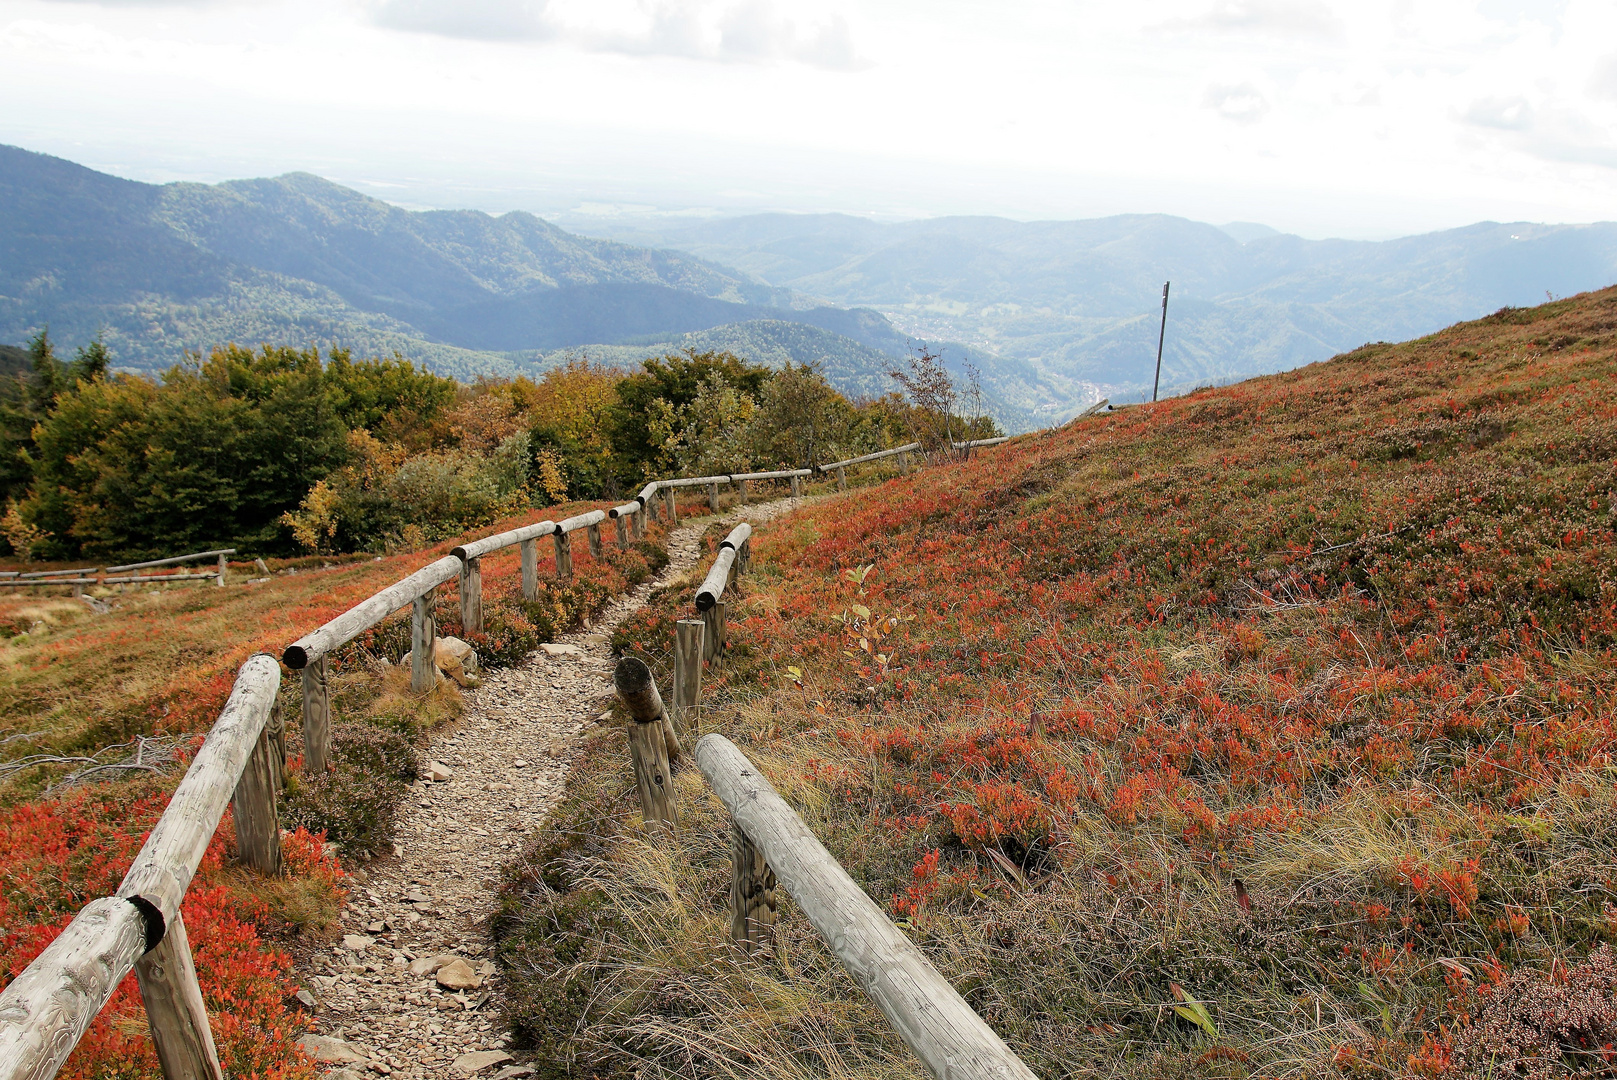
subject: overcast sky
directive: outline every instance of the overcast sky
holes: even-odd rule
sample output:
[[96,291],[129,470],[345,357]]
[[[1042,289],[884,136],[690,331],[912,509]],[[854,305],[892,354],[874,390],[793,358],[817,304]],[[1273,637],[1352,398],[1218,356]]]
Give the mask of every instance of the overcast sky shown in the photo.
[[216,180],[305,169],[405,205],[568,212],[835,210],[892,217],[981,212],[1029,219],[1162,211],[1209,221],[1253,220],[1311,236],[1382,237],[1488,220],[1588,221],[1617,218],[1617,5],[1610,0],[1077,0],[986,3],[958,0],[405,0],[0,0],[0,140],[134,178]]

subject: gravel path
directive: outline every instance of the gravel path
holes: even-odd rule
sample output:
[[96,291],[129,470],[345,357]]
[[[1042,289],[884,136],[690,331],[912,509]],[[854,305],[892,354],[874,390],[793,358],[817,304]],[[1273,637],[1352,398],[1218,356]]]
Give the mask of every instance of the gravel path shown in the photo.
[[[508,1037],[496,1029],[492,998],[500,992],[493,964],[487,958],[487,923],[504,869],[560,796],[579,736],[604,719],[612,696],[610,633],[623,618],[644,604],[654,587],[691,567],[698,555],[698,539],[710,518],[676,528],[669,540],[670,564],[656,580],[613,602],[592,625],[532,654],[521,666],[489,673],[479,688],[466,692],[465,720],[433,737],[428,755],[454,773],[445,783],[416,783],[401,812],[394,857],[378,863],[354,887],[342,916],[343,942],[313,956],[301,971],[317,1015],[317,1035],[303,1037],[305,1049],[336,1068],[329,1080],[357,1080],[366,1073],[420,1080],[482,1075],[486,1080],[524,1075],[532,1070],[513,1065],[503,1049]],[[733,508],[724,520],[759,523],[793,507],[794,499]]]

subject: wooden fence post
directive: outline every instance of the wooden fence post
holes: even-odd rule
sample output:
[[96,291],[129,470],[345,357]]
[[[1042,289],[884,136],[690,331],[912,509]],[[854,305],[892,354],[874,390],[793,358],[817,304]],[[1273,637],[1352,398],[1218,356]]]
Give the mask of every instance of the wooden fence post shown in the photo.
[[155,1048],[165,1080],[224,1080],[183,921],[177,914],[167,925],[162,941],[134,965]]
[[837,470],[837,482],[839,491],[846,491],[847,487],[846,478],[846,467],[839,467]]
[[719,513],[719,488],[717,482],[706,486],[707,495],[710,511],[714,514]]
[[435,657],[436,626],[432,608],[435,588],[414,599],[412,607],[411,691],[417,693],[426,693],[435,688],[437,680]]
[[655,520],[655,502],[651,502],[633,515],[633,538],[637,541],[645,539],[646,525],[648,514]]
[[790,479],[791,498],[802,498],[802,477],[793,475]]
[[262,731],[237,783],[232,803],[239,859],[265,875],[278,875],[281,862],[281,848],[277,806],[281,785],[281,765],[278,733],[267,723]]
[[678,523],[678,519],[676,490],[671,487],[665,490],[665,499],[669,523],[670,527]]
[[458,582],[462,632],[469,635],[481,633],[483,628],[481,586],[480,558],[475,557],[463,560]]
[[705,658],[716,667],[721,663],[725,643],[726,621],[726,603],[721,600],[702,615],[705,624],[704,643]]
[[317,660],[302,669],[302,730],[304,746],[304,771],[313,775],[323,774],[330,766],[329,752],[330,724],[328,676],[328,657],[322,654]]
[[218,567],[216,583],[218,587],[225,587],[226,581],[227,564],[226,555],[222,553],[218,556]]
[[591,555],[598,558],[602,553],[601,529],[598,522],[587,526],[586,532],[588,548]]
[[644,820],[648,824],[657,822],[673,832],[677,822],[666,734],[664,730],[666,715],[650,669],[636,657],[626,657],[619,661],[614,673],[614,684],[617,695],[629,711],[631,719],[628,732],[632,759]]
[[906,451],[898,455],[901,473],[904,476],[908,476],[911,470],[910,453]]
[[765,950],[776,950],[777,881],[763,854],[749,839],[739,825],[732,819],[731,841],[732,877],[730,896],[732,941],[742,954],[749,957]]
[[570,538],[569,534],[558,531],[551,534],[554,542],[557,580],[562,581],[570,581],[572,577],[572,564]]
[[629,544],[629,525],[632,518],[638,516],[638,510],[634,515],[620,515],[614,519],[617,544],[620,550],[626,550]]
[[674,679],[672,688],[674,720],[688,724],[691,710],[700,703],[704,644],[706,624],[702,619],[677,621],[675,627]]
[[749,482],[745,480],[738,480],[735,482],[738,493],[739,500],[742,505],[748,505],[750,502],[750,497]]
[[658,520],[657,496],[654,490],[649,498],[641,500],[642,510],[646,513],[650,515],[650,520],[654,521]]
[[520,542],[522,597],[530,603],[538,599],[538,569],[537,540],[530,539]]
[[737,575],[749,573],[751,568],[750,538],[743,540],[737,552],[737,557],[735,562]]

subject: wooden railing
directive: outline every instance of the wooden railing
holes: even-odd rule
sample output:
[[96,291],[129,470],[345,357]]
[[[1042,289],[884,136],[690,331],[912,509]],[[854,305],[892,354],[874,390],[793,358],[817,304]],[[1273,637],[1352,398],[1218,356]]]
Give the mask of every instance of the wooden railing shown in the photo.
[[[284,733],[275,703],[282,671],[274,657],[257,653],[240,668],[230,698],[115,896],[92,901],[0,995],[0,1080],[51,1080],[123,978],[134,969],[166,1080],[223,1080],[179,907],[228,801],[233,807],[239,859],[265,874],[279,873],[281,860],[278,804],[286,768]],[[404,606],[412,607],[411,689],[422,693],[435,686],[433,596],[441,585],[458,578],[463,623],[472,633],[481,627],[481,558],[514,545],[521,548],[523,596],[537,598],[537,539],[552,536],[559,580],[572,576],[571,534],[583,530],[592,553],[601,554],[601,523],[614,520],[620,547],[643,537],[661,492],[670,524],[678,520],[674,495],[683,487],[704,487],[715,512],[720,484],[734,484],[745,500],[750,482],[786,479],[797,497],[804,478],[834,471],[843,490],[847,467],[899,455],[905,472],[918,443],[809,469],[653,481],[632,502],[554,522],[540,522],[461,545],[285,647],[280,663],[301,674],[304,768],[314,772],[330,768],[329,654]],[[962,1070],[936,1072],[940,1076],[1031,1076],[933,970],[919,957],[892,951],[908,945],[890,924],[860,949],[914,981],[914,991],[893,990],[856,957],[842,958],[910,1041],[918,1031],[944,1053],[969,1052]],[[720,662],[725,637],[723,589],[750,565],[750,526],[743,524],[728,534],[699,601],[702,618],[677,624],[675,715],[681,716],[700,701],[702,656]],[[618,689],[633,713],[637,769],[647,821],[674,821],[668,763],[681,757],[680,745],[647,668],[638,689],[623,682],[638,659],[620,663]],[[742,824],[736,841],[759,846],[750,881],[780,866],[793,896],[818,896],[763,824]],[[123,573],[218,556],[219,574],[131,576],[124,583],[149,583],[215,577],[222,583],[227,549],[112,568]],[[0,582],[119,582],[79,571],[0,575]],[[818,911],[854,903],[845,874],[821,888],[830,907],[810,898]],[[935,1002],[901,1001],[904,992],[940,995]],[[1017,1067],[993,1065],[994,1045]],[[929,1068],[940,1058],[918,1049]],[[722,761],[716,749],[703,757]]]
[[[743,753],[723,736],[709,732],[694,745],[695,763],[731,816],[730,938],[738,953],[747,957],[776,951],[777,889],[783,886],[834,953],[920,1059],[929,1073],[940,1080],[1033,1080],[1034,1075],[853,880]],[[750,526],[743,524],[728,535],[696,595],[696,607],[707,616],[719,611],[716,634],[712,620],[682,620],[676,623],[673,714],[665,708],[650,668],[637,657],[622,658],[614,673],[614,687],[631,718],[628,728],[630,755],[644,821],[673,832],[679,827],[671,766],[682,756],[674,725],[699,702],[703,651],[717,661],[723,646],[723,594],[727,585],[750,565]]]
[[31,965],[0,994],[0,1080],[47,1080],[55,1074],[123,978],[134,968],[156,1049],[166,1077],[223,1080],[180,911],[181,902],[228,803],[233,804],[239,857],[268,875],[279,871],[281,853],[277,806],[284,771],[284,740],[274,708],[281,670],[273,657],[258,653],[242,665],[229,700],[114,896],[91,901]]
[[[55,585],[72,585],[77,596],[85,585],[135,585],[158,584],[196,580],[214,580],[218,586],[224,587],[227,568],[226,556],[237,553],[235,548],[219,549],[117,567],[31,572],[0,572],[0,587],[33,587]],[[217,557],[217,570],[212,572],[145,575],[128,572],[182,564]]]

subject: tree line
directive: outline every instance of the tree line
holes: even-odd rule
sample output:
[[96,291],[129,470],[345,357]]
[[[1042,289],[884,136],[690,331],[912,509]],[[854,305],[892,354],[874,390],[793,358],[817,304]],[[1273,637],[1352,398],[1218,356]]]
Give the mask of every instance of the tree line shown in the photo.
[[650,478],[805,467],[918,439],[934,447],[948,439],[997,435],[992,419],[960,416],[937,357],[923,351],[893,372],[904,392],[856,402],[842,395],[811,365],[773,369],[724,352],[689,352],[645,360],[636,371],[606,367],[579,357],[536,378],[481,378],[467,386],[396,357],[357,360],[344,350],[226,346],[188,357],[157,378],[115,371],[99,339],[64,360],[44,330],[24,348],[0,349],[0,544],[22,559],[97,559],[162,555],[225,543],[252,555],[411,549],[521,511],[572,500],[628,497]]

